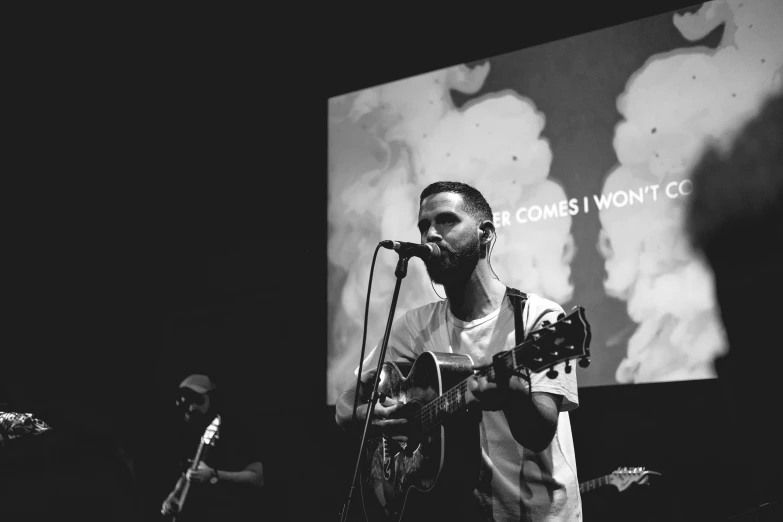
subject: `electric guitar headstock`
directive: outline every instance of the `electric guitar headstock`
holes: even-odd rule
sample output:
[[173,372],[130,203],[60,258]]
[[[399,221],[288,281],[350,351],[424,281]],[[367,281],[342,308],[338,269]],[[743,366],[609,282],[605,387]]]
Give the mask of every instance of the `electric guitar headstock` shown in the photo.
[[219,429],[221,420],[219,415],[217,415],[210,424],[205,430],[204,434],[202,435],[201,442],[203,446],[212,446],[216,441],[219,437]]
[[528,338],[524,342],[512,349],[495,355],[493,359],[496,374],[510,373],[520,368],[525,368],[536,373],[548,368],[547,377],[552,378],[558,377],[554,366],[565,361],[565,373],[571,373],[570,360],[579,359],[579,366],[585,369],[589,364],[591,333],[590,326],[585,317],[584,307],[575,306],[569,315],[561,314],[557,322],[545,325],[529,334]]
[[631,468],[627,467],[621,467],[608,476],[609,483],[615,486],[620,491],[624,490],[634,483],[643,484],[647,484],[650,476],[653,475],[661,476],[661,473],[647,470],[643,467],[635,467]]

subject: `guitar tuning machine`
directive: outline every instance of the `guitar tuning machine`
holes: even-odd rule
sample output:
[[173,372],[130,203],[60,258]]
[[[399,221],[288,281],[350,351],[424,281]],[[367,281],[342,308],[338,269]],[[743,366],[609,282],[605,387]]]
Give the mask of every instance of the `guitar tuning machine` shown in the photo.
[[552,366],[548,372],[547,371],[546,375],[549,379],[553,379],[557,377],[558,376],[558,372],[554,369],[554,366]]
[[569,360],[566,360],[565,363],[565,372],[566,374],[570,374],[572,370],[572,368]]
[[581,368],[587,368],[590,364],[590,360],[587,356],[579,358],[579,363],[578,363]]

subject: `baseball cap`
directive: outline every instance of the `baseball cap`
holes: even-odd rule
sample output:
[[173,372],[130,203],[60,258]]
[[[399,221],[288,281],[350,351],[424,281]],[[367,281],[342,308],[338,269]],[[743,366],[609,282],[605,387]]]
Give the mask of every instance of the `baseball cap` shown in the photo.
[[209,378],[208,376],[199,374],[192,374],[182,381],[179,388],[188,388],[198,393],[202,394],[216,389],[216,387]]

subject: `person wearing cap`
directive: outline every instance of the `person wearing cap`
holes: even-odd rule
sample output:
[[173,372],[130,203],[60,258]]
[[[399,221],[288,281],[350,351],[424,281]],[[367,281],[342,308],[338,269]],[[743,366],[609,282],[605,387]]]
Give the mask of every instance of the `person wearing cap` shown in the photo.
[[[256,520],[260,490],[264,485],[264,469],[257,445],[251,435],[252,431],[237,419],[226,415],[221,406],[221,401],[218,388],[209,376],[195,373],[183,380],[179,387],[176,403],[184,422],[181,447],[184,452],[183,467],[187,467],[174,488],[164,501],[160,512],[164,515],[175,515],[182,509],[182,517],[177,516],[177,521],[224,520]],[[213,444],[204,450],[196,469],[190,469],[203,435],[217,415],[221,415],[219,429]],[[190,487],[184,504],[180,505],[182,489],[186,480],[190,480]]]

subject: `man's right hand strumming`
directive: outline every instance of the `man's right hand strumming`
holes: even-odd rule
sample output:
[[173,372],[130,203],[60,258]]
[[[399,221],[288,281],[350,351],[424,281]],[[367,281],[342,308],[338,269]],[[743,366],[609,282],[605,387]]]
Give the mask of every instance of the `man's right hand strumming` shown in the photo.
[[[395,413],[399,410],[404,407],[404,404],[385,397],[376,404],[373,415],[371,425],[374,429],[378,430],[384,436],[397,442],[407,442],[408,438],[407,427],[407,419],[403,418],[395,418]],[[362,404],[357,409],[357,415],[364,423],[369,405],[370,404]]]
[[[405,406],[387,397],[383,397],[375,406],[371,427],[379,431],[386,437],[399,442],[406,442],[408,438],[406,430],[407,426],[407,418],[394,418],[396,412]],[[346,429],[351,423],[354,395],[354,390],[350,389],[337,399],[336,422]],[[356,418],[357,427],[363,427],[369,407],[369,402],[357,405]]]

